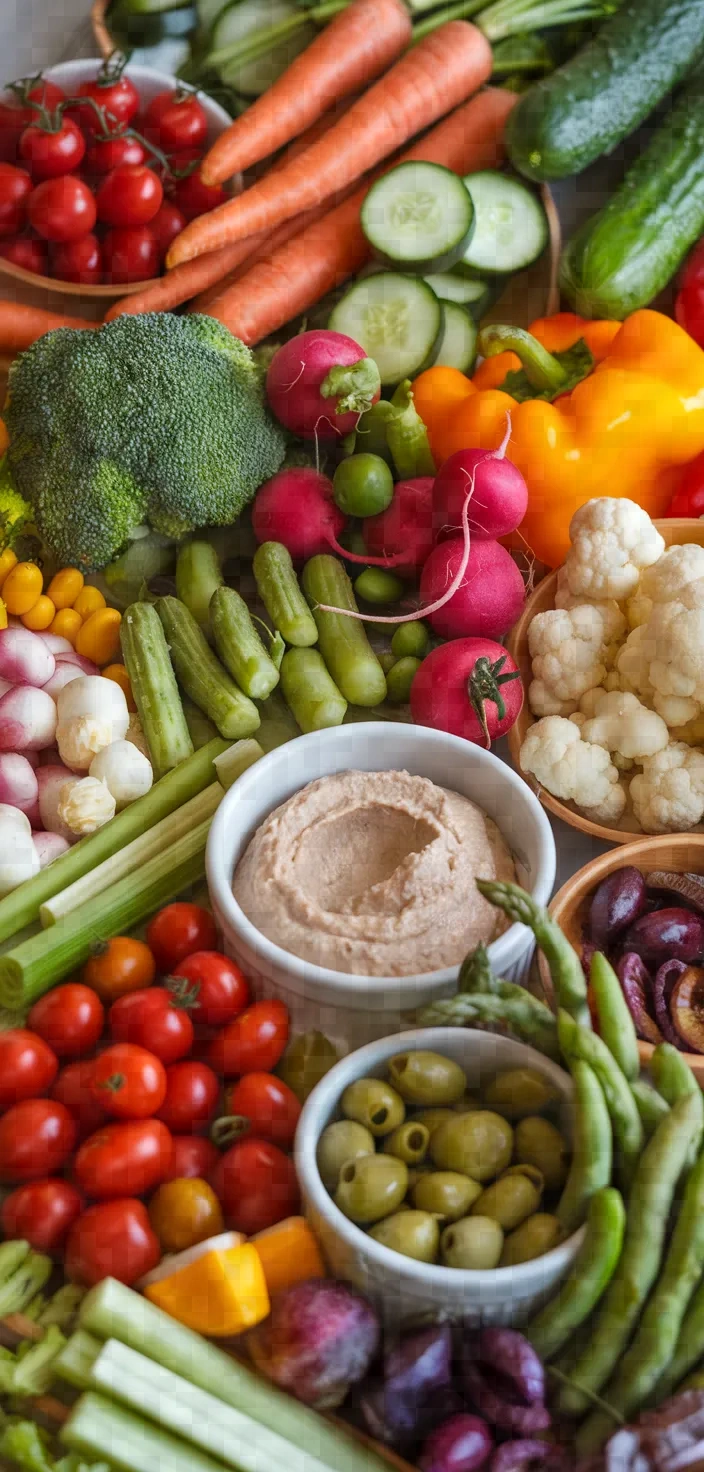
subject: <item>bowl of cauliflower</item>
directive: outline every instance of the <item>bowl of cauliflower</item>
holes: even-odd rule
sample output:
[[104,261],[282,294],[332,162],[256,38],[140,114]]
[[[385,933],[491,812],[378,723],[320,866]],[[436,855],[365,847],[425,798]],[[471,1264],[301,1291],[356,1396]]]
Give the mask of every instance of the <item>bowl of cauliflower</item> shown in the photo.
[[551,812],[577,829],[613,843],[625,844],[638,835],[679,833],[704,828],[704,521],[681,519],[654,521],[629,499],[605,497],[589,501],[576,512],[570,527],[571,549],[563,566],[540,582],[506,643],[523,676],[527,700],[508,738],[512,761]]

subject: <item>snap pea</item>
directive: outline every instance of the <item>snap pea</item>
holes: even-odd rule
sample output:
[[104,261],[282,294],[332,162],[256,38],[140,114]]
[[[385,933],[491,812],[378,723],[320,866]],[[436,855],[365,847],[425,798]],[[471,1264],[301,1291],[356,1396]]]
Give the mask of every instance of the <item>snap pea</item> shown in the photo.
[[558,1037],[563,1054],[568,1059],[572,1057],[580,1059],[592,1067],[602,1088],[613,1127],[614,1140],[623,1173],[629,1182],[644,1143],[644,1131],[638,1110],[627,1080],[603,1039],[597,1034],[582,1027],[562,1009],[558,1015]]
[[570,1059],[569,1064],[575,1091],[572,1164],[566,1185],[556,1210],[556,1216],[567,1232],[575,1231],[584,1221],[591,1197],[610,1184],[612,1160],[612,1133],[611,1122],[600,1083],[593,1069],[583,1060]]
[[685,1061],[681,1052],[671,1044],[663,1042],[657,1045],[652,1055],[650,1063],[650,1071],[656,1088],[668,1104],[672,1105],[687,1094],[702,1092],[690,1067]]
[[406,380],[398,385],[390,402],[392,412],[388,419],[386,431],[387,441],[392,457],[397,480],[402,480],[412,477],[435,476],[436,468],[430,447],[427,429],[416,408],[410,381]]
[[652,1137],[659,1125],[669,1112],[669,1106],[665,1099],[645,1080],[637,1079],[631,1083],[631,1091],[635,1100],[641,1119],[645,1134],[648,1139]]
[[597,951],[591,960],[590,979],[599,1021],[599,1034],[629,1082],[638,1079],[640,1072],[640,1062],[636,1030],[618,976],[604,954]]
[[355,445],[355,453],[365,452],[381,456],[390,467],[393,463],[387,436],[389,422],[394,416],[394,410],[389,400],[379,400],[360,417],[357,427]]
[[555,1355],[593,1310],[612,1278],[622,1251],[626,1219],[622,1197],[617,1190],[607,1186],[592,1197],[589,1207],[585,1237],[572,1269],[556,1295],[542,1310],[523,1332],[545,1362]]
[[558,1006],[564,1009],[586,1028],[591,1025],[587,1003],[587,985],[580,959],[560,928],[552,919],[545,908],[537,904],[530,895],[517,884],[506,881],[494,881],[476,880],[477,886],[484,897],[503,911],[512,921],[525,924],[532,930],[537,943],[547,960]]
[[454,998],[430,1004],[417,1012],[415,1020],[418,1026],[488,1027],[512,1034],[555,1061],[559,1058],[556,1025],[551,1013],[521,988],[516,986],[514,991],[520,995],[507,997],[480,994],[458,995]]
[[254,700],[267,698],[279,683],[279,671],[267,652],[255,627],[246,602],[236,590],[230,587],[223,586],[216,589],[210,601],[210,623],[215,644],[219,657],[244,693]]
[[301,591],[289,552],[282,544],[275,542],[265,542],[260,545],[254,555],[252,565],[258,592],[273,624],[281,633],[287,644],[297,647],[308,647],[316,644],[318,637],[316,625]]
[[307,648],[291,648],[284,656],[281,667],[281,683],[284,696],[302,732],[306,733],[340,725],[347,710],[347,703],[328,671],[321,655],[317,649]]
[[[559,1410],[568,1415],[582,1415],[590,1406],[589,1394],[599,1392],[618,1363],[658,1274],[674,1194],[692,1146],[698,1147],[702,1130],[701,1113],[690,1095],[680,1100],[666,1116],[641,1155],[629,1198],[626,1236],[622,1255],[604,1300],[597,1313],[587,1345],[572,1367],[571,1376],[576,1385],[564,1387],[559,1396]],[[576,1386],[582,1386],[587,1394],[580,1393]]]
[[352,704],[369,707],[382,703],[386,697],[386,680],[379,662],[370,645],[361,622],[344,612],[334,613],[323,611],[321,604],[358,613],[351,582],[341,562],[330,554],[320,554],[307,561],[302,578],[303,590],[311,606],[318,633],[320,648],[327,667],[343,696]]

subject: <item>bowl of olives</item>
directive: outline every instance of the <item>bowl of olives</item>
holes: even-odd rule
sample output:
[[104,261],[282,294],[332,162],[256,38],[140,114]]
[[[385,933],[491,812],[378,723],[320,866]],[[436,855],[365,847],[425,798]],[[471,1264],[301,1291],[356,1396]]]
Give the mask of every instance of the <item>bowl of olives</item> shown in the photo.
[[570,1267],[580,1246],[582,1231],[566,1236],[556,1211],[571,1163],[571,1080],[563,1070],[530,1047],[506,1038],[463,1028],[432,1028],[403,1033],[368,1045],[343,1059],[321,1080],[304,1106],[296,1139],[296,1161],[306,1210],[333,1272],[370,1295],[390,1322],[404,1323],[432,1316],[479,1323],[521,1324],[550,1295]]

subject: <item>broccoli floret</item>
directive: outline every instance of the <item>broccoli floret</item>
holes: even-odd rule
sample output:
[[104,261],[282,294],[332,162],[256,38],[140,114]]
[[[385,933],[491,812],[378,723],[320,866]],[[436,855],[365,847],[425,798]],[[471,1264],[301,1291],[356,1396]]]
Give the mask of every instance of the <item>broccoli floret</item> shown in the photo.
[[33,519],[33,509],[17,492],[6,455],[0,461],[0,551],[12,546],[15,541],[26,532]]
[[285,436],[266,408],[261,373],[250,350],[213,318],[196,315],[145,314],[123,316],[95,331],[60,329],[42,336],[12,367],[6,421],[10,435],[9,457],[17,488],[31,505],[39,533],[58,562],[90,571],[102,568],[120,552],[135,526],[145,523],[164,535],[179,538],[201,526],[231,524],[253,497],[260,484],[280,467],[285,453]]

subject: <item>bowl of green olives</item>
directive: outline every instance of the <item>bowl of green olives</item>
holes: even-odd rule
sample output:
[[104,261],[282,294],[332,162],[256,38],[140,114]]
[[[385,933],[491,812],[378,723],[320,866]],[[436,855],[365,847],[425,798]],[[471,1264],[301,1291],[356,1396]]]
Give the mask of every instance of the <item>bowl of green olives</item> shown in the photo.
[[296,1139],[296,1161],[306,1211],[335,1275],[354,1284],[374,1300],[389,1321],[402,1324],[430,1316],[457,1319],[471,1325],[486,1323],[519,1325],[552,1294],[576,1257],[584,1231],[566,1235],[559,1219],[559,1202],[571,1164],[571,1079],[562,1069],[528,1046],[503,1037],[461,1028],[432,1028],[407,1032],[369,1044],[336,1064],[317,1085],[303,1108]]

